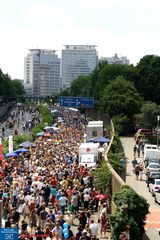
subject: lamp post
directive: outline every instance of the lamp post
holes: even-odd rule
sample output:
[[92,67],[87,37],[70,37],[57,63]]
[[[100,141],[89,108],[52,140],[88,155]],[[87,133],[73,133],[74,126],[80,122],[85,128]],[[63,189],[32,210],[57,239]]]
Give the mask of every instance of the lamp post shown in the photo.
[[157,147],[159,147],[159,124],[160,116],[157,116]]

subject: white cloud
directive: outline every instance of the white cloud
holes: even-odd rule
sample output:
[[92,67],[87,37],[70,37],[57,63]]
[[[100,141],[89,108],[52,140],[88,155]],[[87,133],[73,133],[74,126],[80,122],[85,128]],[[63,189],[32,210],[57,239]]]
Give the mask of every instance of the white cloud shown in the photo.
[[48,18],[56,19],[56,21],[62,21],[69,22],[71,21],[70,17],[58,8],[52,4],[46,3],[39,3],[32,5],[29,9],[26,15],[33,20],[42,20],[43,17],[43,20],[50,19]]
[[87,7],[99,9],[100,8],[113,8],[111,7],[121,6],[124,2],[125,4],[126,0],[79,0],[80,3],[85,7],[85,6]]

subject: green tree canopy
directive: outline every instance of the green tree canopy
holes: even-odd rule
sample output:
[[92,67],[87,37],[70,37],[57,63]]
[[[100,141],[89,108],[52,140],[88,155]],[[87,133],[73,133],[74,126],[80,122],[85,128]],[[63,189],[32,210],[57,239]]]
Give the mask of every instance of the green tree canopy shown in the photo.
[[142,100],[140,96],[136,90],[132,82],[126,81],[126,79],[120,76],[121,77],[118,77],[114,80],[109,83],[105,88],[103,93],[101,99],[102,106],[105,112],[106,112],[112,117],[121,114],[126,115],[131,119],[134,114],[139,112],[141,108]]
[[19,82],[21,81],[16,80],[12,80],[8,74],[4,74],[0,68],[0,96],[9,97],[15,97],[21,95],[25,94],[24,93],[24,90],[23,85]]
[[145,100],[154,102],[158,104],[160,104],[159,91],[160,93],[160,58],[159,56],[151,55],[147,55],[143,57],[137,65],[136,67],[139,77],[136,81],[135,79],[135,85],[140,94],[144,97]]
[[89,96],[91,91],[90,88],[91,84],[90,86],[90,77],[88,76],[80,76],[72,82],[70,88],[70,95],[73,96],[83,96],[81,97]]
[[157,116],[160,116],[160,106],[155,103],[151,102],[145,102],[142,107],[141,112],[140,114],[135,115],[134,120],[135,118],[135,122],[136,128],[146,128],[153,129],[157,127]]
[[137,77],[137,73],[135,67],[132,65],[111,64],[106,63],[108,62],[103,62],[99,64],[99,65],[91,75],[92,97],[93,96],[97,99],[99,99],[102,93],[104,88],[109,82],[113,80],[119,76],[123,76],[126,80],[134,82],[134,81]]

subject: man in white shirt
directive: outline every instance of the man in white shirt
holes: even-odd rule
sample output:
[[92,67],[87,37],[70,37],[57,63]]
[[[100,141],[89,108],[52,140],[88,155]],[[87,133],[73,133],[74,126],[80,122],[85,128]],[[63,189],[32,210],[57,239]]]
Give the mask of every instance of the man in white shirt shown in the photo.
[[67,204],[67,200],[68,200],[62,193],[62,195],[59,200],[59,204],[61,208],[61,209],[63,216],[65,212],[65,208]]
[[90,235],[92,239],[95,238],[95,240],[98,234],[98,224],[94,223],[94,220],[91,220],[90,223],[89,227],[90,231]]
[[86,194],[85,193],[83,198],[84,200],[84,209],[87,209],[88,211],[89,202],[91,198],[89,194],[88,193],[87,191]]

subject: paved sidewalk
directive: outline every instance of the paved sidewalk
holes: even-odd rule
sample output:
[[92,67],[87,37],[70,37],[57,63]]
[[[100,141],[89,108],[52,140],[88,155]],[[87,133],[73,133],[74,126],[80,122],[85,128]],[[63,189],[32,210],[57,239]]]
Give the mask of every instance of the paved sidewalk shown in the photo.
[[[125,155],[127,159],[127,164],[126,183],[129,185],[140,195],[144,197],[150,205],[149,211],[150,209],[151,214],[149,214],[146,220],[146,233],[148,238],[146,238],[144,239],[156,240],[160,239],[158,232],[160,228],[160,207],[159,205],[155,203],[154,199],[150,193],[149,192],[145,181],[146,179],[145,173],[144,176],[143,174],[142,180],[137,180],[135,179],[135,175],[133,172],[132,162],[133,158],[133,147],[135,143],[134,138],[132,137],[121,137],[121,140]],[[138,161],[143,161],[142,155],[140,155],[140,158],[137,158]]]

